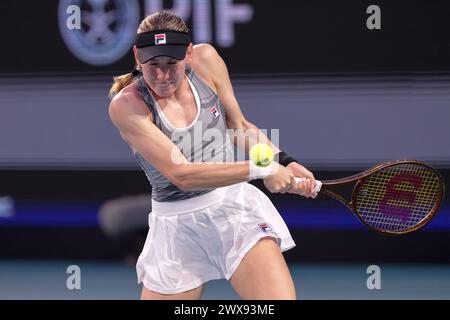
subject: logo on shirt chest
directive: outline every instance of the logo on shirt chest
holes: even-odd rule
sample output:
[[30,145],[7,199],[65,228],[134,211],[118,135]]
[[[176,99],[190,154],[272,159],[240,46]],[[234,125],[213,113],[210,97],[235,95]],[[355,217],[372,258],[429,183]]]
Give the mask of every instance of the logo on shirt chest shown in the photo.
[[219,117],[220,114],[218,109],[216,105],[214,105],[210,108],[209,109],[209,110],[213,116],[213,118],[215,118]]

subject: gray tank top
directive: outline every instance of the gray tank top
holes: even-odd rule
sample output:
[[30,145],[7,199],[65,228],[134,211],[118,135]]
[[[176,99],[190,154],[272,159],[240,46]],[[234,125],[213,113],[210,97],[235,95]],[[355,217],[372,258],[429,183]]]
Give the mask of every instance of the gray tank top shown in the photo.
[[[179,148],[189,162],[197,163],[202,162],[227,162],[234,161],[233,150],[233,146],[227,132],[226,119],[225,114],[218,97],[196,74],[188,65],[185,72],[195,98],[197,109],[197,115],[193,122],[186,128],[174,128],[168,120],[150,93],[142,76],[139,77],[137,81],[143,98],[152,113],[155,125]],[[205,189],[185,192],[172,183],[137,152],[133,153],[144,171],[152,187],[152,198],[157,201],[165,202],[191,198],[204,194],[214,189]]]

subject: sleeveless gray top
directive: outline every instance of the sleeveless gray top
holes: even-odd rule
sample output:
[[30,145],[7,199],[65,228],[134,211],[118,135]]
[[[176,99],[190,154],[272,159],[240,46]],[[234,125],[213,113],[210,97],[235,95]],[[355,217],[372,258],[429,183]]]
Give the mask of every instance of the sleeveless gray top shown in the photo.
[[[140,91],[144,100],[152,113],[155,125],[179,148],[189,162],[195,163],[204,162],[227,162],[234,161],[233,150],[233,146],[227,132],[226,119],[225,114],[218,97],[196,74],[188,65],[185,72],[195,99],[197,110],[197,115],[193,122],[187,127],[183,128],[175,128],[168,120],[152,96],[142,76],[137,79]],[[147,161],[136,151],[134,154],[138,162],[145,173],[152,187],[152,198],[157,201],[173,201],[195,197],[213,190],[209,189],[190,191],[183,191],[173,184]]]

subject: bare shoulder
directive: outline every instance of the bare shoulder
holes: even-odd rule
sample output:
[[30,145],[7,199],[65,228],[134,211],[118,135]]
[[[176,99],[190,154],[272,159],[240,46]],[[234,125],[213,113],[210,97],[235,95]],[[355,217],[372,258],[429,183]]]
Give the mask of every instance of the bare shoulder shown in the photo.
[[198,69],[202,71],[206,71],[213,72],[217,68],[217,64],[221,59],[216,49],[212,45],[208,44],[198,44],[193,47],[194,53],[193,51],[192,66],[194,70]]
[[111,100],[108,111],[110,118],[114,124],[118,127],[124,127],[129,120],[134,117],[150,117],[151,119],[151,114],[147,106],[143,100],[138,90],[136,81],[122,90]]
[[222,72],[224,67],[224,63],[217,51],[212,45],[208,44],[198,44],[193,47],[194,51],[191,65],[195,72],[215,88],[217,83],[216,84],[217,79]]
[[216,49],[211,45],[206,43],[201,43],[203,44],[197,44],[193,46],[194,52],[194,60],[196,57],[199,61],[208,63],[215,62],[213,61],[220,58],[220,57]]

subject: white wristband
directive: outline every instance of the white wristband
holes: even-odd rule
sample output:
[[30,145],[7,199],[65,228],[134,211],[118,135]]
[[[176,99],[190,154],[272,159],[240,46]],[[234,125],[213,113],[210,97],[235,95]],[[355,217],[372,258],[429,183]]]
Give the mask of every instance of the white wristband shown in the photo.
[[249,161],[249,180],[259,179],[263,179],[275,173],[276,169],[276,166],[274,162],[271,162],[268,166],[264,167],[261,167],[256,165],[251,161]]

